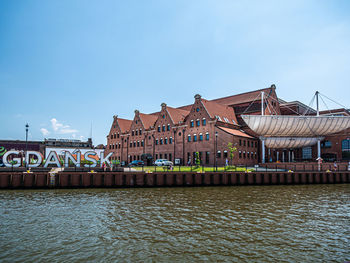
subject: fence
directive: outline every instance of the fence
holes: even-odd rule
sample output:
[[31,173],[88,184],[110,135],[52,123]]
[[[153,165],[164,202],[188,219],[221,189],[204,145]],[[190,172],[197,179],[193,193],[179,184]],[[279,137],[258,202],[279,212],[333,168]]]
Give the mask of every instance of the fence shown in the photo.
[[2,172],[0,175],[0,189],[22,189],[45,188],[98,188],[139,187],[173,187],[196,186],[261,185],[280,185],[303,184],[323,184],[350,183],[350,172],[266,172],[206,172],[202,173],[196,172],[159,172],[155,173],[131,172],[93,172],[60,172],[56,174],[50,173],[40,173]]

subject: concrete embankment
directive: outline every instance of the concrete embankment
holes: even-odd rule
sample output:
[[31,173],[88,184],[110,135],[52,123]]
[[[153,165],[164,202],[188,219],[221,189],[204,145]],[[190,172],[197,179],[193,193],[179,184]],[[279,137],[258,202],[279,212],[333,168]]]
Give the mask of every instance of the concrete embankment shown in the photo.
[[82,188],[93,187],[98,188],[107,187],[111,188],[116,187],[164,187],[197,186],[258,185],[281,185],[304,184],[323,184],[350,183],[350,172],[252,172],[208,172],[204,173],[186,172],[160,172],[154,173],[132,172],[100,172],[96,173],[82,172],[60,172],[56,173],[40,172],[31,173],[15,172],[0,172],[0,189],[5,189],[64,188]]

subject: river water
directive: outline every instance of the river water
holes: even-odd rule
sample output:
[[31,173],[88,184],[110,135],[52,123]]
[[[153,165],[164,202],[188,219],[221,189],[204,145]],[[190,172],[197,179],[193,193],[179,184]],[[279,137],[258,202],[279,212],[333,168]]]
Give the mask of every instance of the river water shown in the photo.
[[204,261],[239,262],[342,262],[350,260],[350,185],[310,185],[306,186],[252,186],[230,187],[166,188],[120,189],[35,190],[15,191],[0,191],[0,262],[169,262],[200,262]]

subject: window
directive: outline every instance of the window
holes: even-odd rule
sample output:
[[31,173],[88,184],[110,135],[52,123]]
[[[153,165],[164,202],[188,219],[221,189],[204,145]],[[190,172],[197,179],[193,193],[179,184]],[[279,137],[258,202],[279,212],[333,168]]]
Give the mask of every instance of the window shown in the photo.
[[158,132],[162,131],[161,130],[160,126],[158,126]]
[[172,160],[172,155],[173,154],[169,153],[169,160]]
[[142,129],[139,130],[139,135],[142,135]]
[[242,144],[242,142],[240,138],[239,140],[239,146],[243,145]]
[[132,130],[132,136],[134,136],[134,130]]
[[193,139],[194,142],[198,141],[197,140],[197,136],[198,135],[194,134]]
[[332,146],[332,145],[331,141],[326,140],[322,142],[321,145],[322,148],[331,148]]
[[137,141],[137,147],[140,147],[140,143],[141,142]]
[[217,158],[221,158],[221,151],[217,151]]
[[226,150],[225,149],[223,157],[226,158],[228,157],[228,154]]
[[156,145],[158,145],[158,139],[156,139]]
[[151,140],[151,136],[149,136],[148,139]]
[[216,114],[215,118],[220,121],[222,121],[220,117],[221,116],[217,116]]
[[163,138],[161,138],[160,141],[160,145],[163,145]]
[[169,139],[169,144],[172,144],[173,138],[171,136]]
[[188,135],[188,142],[191,142],[191,135]]
[[239,151],[239,158],[242,158],[242,153],[243,152]]
[[208,142],[209,138],[209,133],[207,131],[206,135],[206,139]]
[[308,159],[312,159],[312,148],[310,147],[306,147],[302,148],[302,159],[306,160]]
[[170,124],[167,124],[167,131],[170,131]]
[[246,156],[246,153],[244,151],[243,153],[243,157],[245,160]]
[[117,138],[121,137],[120,136],[119,132],[117,135]]
[[180,133],[179,131],[178,136],[181,136],[181,132]]
[[202,120],[202,125],[205,126],[206,126],[206,119],[204,117]]
[[110,143],[109,148],[110,149],[112,149],[112,145]]
[[257,142],[255,142],[255,148],[259,147],[257,146]]
[[250,156],[250,153],[248,151],[247,153],[247,157],[249,160]]
[[162,154],[159,154],[159,158],[162,159]]
[[200,133],[199,138],[200,141],[203,141],[203,135],[204,134]]
[[164,133],[165,129],[165,125],[162,126],[162,130]]
[[229,123],[229,121],[225,116],[224,118],[225,122]]
[[190,127],[194,127],[194,122],[195,121],[191,120],[190,125]]
[[248,147],[250,147],[250,141],[247,141]]
[[246,141],[244,139],[243,144],[243,146],[246,146]]
[[347,140],[342,140],[342,159],[345,160],[350,160],[350,139],[345,139]]
[[168,143],[168,139],[166,137],[164,140],[165,145],[166,144]]
[[144,141],[142,139],[141,144],[142,148],[144,145]]
[[133,147],[136,147],[136,141],[134,141]]
[[200,110],[198,106],[196,109],[196,112],[200,112],[198,111]]
[[154,159],[158,159],[158,154],[156,154],[156,158]]
[[206,152],[205,161],[206,164],[209,164],[210,156],[210,152]]
[[162,118],[165,119],[165,115],[163,113]]
[[136,137],[138,134],[138,130],[136,130],[135,133]]
[[130,142],[130,148],[132,148],[132,142]]
[[200,120],[198,118],[196,121],[196,125],[197,127],[200,126]]

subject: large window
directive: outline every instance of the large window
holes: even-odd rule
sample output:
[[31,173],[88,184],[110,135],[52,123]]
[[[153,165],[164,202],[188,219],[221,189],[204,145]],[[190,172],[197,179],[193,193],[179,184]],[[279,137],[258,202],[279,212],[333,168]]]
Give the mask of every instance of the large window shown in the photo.
[[342,141],[342,159],[345,160],[350,160],[350,139],[347,139]]
[[310,147],[306,147],[302,148],[302,159],[307,160],[313,159],[312,158],[312,148]]

